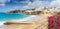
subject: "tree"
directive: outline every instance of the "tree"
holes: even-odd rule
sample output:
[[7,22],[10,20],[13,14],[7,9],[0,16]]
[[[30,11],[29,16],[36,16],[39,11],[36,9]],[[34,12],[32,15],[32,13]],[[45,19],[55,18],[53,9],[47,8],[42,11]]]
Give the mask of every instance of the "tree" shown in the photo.
[[34,9],[36,8],[32,9],[32,10],[36,10]]

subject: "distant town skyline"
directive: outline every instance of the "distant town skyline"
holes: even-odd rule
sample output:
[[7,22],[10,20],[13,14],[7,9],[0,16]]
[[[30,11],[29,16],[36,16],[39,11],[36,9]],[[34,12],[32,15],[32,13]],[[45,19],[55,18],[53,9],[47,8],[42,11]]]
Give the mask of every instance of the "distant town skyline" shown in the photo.
[[46,6],[55,7],[60,7],[60,0],[0,0],[0,12],[4,12],[11,11],[17,9],[21,10],[28,9],[37,8]]

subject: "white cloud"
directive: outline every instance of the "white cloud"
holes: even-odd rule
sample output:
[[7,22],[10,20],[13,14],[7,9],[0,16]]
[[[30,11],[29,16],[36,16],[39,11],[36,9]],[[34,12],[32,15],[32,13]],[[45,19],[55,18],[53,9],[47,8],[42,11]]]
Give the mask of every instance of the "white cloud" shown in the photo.
[[55,0],[51,2],[50,6],[53,7],[60,7],[60,0]]
[[33,2],[28,2],[28,5],[23,7],[25,9],[37,8],[47,6],[49,5],[49,2],[48,1],[44,1],[36,0]]
[[0,6],[5,6],[5,3],[8,1],[9,3],[10,0],[0,0],[0,4],[1,2]]
[[45,1],[35,0],[33,3],[31,2],[28,3],[28,5],[23,7],[25,9],[37,8],[44,7],[44,6],[53,7],[60,7],[60,0],[52,0],[51,2]]
[[0,4],[0,6],[5,6],[5,4]]
[[8,0],[0,0],[1,3],[4,3]]
[[8,0],[9,3],[11,0]]

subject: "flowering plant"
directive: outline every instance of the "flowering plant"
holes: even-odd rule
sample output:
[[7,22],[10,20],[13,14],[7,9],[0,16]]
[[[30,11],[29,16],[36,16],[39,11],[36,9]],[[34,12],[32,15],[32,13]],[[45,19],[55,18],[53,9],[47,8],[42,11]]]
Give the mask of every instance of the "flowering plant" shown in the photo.
[[48,19],[49,25],[49,29],[60,29],[60,14],[59,14],[52,16],[48,17],[49,21]]

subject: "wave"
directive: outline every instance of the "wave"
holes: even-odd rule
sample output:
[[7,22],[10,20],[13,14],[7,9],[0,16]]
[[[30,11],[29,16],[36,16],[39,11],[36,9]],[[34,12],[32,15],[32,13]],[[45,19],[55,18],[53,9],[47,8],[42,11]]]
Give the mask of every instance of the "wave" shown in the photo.
[[5,25],[3,24],[7,21],[0,21],[0,25]]
[[15,22],[20,21],[24,20],[22,21],[24,21],[28,18],[30,18],[34,16],[29,16],[31,17],[27,17],[22,19],[14,19],[6,21],[0,21],[0,25],[5,25],[3,24],[9,21],[13,22],[11,21],[17,21]]
[[22,19],[18,19],[14,20],[15,19],[6,21],[0,21],[0,25],[5,25],[3,24],[7,22],[18,23],[22,23],[20,22],[27,23],[34,23],[36,21],[41,20],[45,17],[42,16],[32,15],[30,16]]
[[6,22],[18,23],[33,23],[39,20],[41,20],[45,17],[42,16],[32,15],[29,17],[28,17],[21,19],[14,20],[8,21]]

